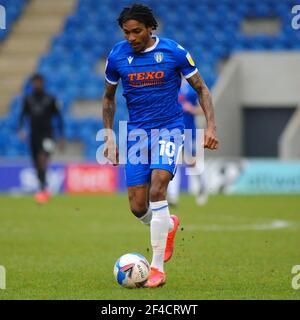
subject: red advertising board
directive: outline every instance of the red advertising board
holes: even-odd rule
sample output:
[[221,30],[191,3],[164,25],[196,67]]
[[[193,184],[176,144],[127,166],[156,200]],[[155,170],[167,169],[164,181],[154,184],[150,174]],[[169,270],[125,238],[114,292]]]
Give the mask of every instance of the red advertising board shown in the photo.
[[69,193],[109,193],[117,191],[118,172],[115,167],[107,165],[91,164],[74,164],[66,166],[65,191]]

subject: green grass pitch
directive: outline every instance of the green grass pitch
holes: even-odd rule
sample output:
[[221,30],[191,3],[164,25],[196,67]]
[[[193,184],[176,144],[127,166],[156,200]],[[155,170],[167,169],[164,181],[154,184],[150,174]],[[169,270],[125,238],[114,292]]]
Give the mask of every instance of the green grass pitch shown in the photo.
[[126,252],[139,252],[151,260],[149,227],[144,226],[130,213],[126,193],[117,195],[85,196],[56,196],[47,205],[37,205],[31,197],[0,197],[0,264],[6,268],[6,290],[0,290],[0,299],[177,299],[300,299],[300,290],[292,289],[292,267],[300,264],[300,196],[211,196],[207,205],[201,207],[197,207],[192,196],[182,195],[179,207],[171,212],[178,214],[182,222],[176,238],[176,245],[173,258],[166,264],[167,282],[164,287],[153,289],[124,289],[115,282],[113,275],[113,266],[117,258]]

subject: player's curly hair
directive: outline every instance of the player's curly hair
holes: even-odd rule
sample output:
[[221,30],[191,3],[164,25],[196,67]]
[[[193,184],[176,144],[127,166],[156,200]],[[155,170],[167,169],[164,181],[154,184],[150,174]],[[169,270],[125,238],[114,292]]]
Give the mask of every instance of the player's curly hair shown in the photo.
[[120,27],[122,28],[123,24],[127,21],[132,19],[144,24],[147,27],[152,27],[153,30],[157,30],[158,24],[155,18],[151,9],[145,5],[141,4],[134,4],[130,7],[125,7],[120,14],[119,18],[117,20]]

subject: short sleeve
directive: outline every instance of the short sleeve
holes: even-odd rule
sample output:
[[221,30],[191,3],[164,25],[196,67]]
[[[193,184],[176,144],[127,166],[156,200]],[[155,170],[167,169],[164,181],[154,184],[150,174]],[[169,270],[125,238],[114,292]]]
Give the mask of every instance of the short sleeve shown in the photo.
[[178,65],[178,67],[183,76],[187,79],[196,74],[198,70],[196,67],[192,57],[189,52],[185,50],[182,46],[178,45],[175,51],[176,58]]
[[115,60],[112,52],[111,52],[107,59],[106,64],[105,72],[106,76],[106,80],[110,83],[114,85],[117,85],[120,75],[118,71],[117,70]]

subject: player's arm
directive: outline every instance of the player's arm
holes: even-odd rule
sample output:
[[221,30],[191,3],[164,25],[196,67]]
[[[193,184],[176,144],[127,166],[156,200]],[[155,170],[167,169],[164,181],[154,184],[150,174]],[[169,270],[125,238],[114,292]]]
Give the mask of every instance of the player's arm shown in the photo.
[[58,145],[60,150],[64,150],[65,146],[64,129],[64,121],[61,110],[58,100],[56,100],[53,96],[52,101],[52,105],[51,107],[52,115],[59,121],[57,122],[58,126],[59,134],[59,138]]
[[25,96],[23,103],[22,109],[19,120],[18,129],[18,135],[21,140],[24,140],[26,138],[26,134],[24,130],[23,129],[23,125],[25,117],[29,114],[29,109],[28,102]]
[[[114,117],[116,109],[116,105],[115,96],[117,85],[110,84],[108,81],[105,81],[105,89],[103,97],[102,106],[103,104],[103,111],[102,111],[104,127],[106,129],[111,129],[112,131],[114,121]],[[111,138],[110,134],[110,130],[106,130],[106,133],[108,133],[108,138]]]
[[201,106],[205,115],[207,123],[207,128],[205,132],[204,143],[204,147],[211,149],[217,149],[219,144],[216,134],[216,128],[214,115],[214,111],[211,94],[204,81],[198,71],[196,73],[187,79],[187,80],[197,93],[200,101],[201,101]]
[[103,109],[102,112],[103,122],[105,130],[105,134],[106,144],[104,151],[104,156],[108,158],[113,164],[118,164],[118,153],[112,130],[113,129],[114,119],[116,109],[115,92],[116,94],[117,85],[111,84],[106,79],[105,84],[105,89],[102,102]]
[[64,122],[62,114],[60,110],[59,104],[57,100],[54,98],[53,97],[52,104],[52,113],[58,120],[58,129],[61,137],[65,136],[64,135]]

